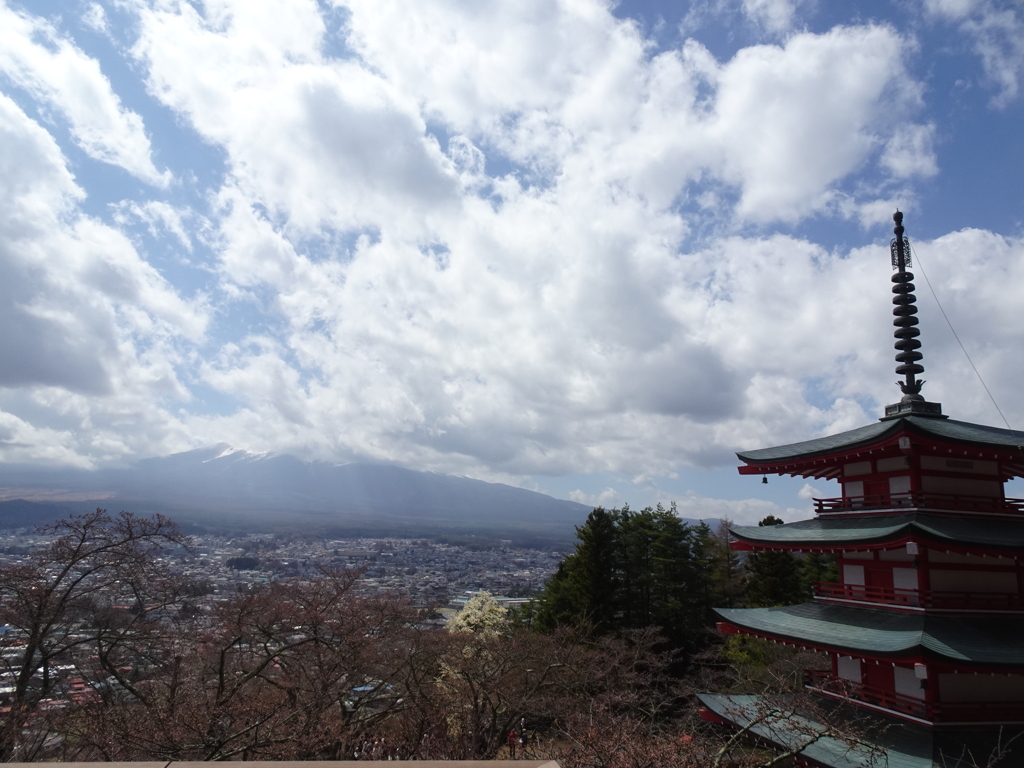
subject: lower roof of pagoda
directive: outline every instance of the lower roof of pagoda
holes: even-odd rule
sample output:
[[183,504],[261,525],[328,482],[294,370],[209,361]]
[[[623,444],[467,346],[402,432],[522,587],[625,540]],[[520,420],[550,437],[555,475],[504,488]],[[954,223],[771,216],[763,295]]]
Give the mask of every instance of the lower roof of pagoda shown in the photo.
[[909,435],[926,444],[933,440],[935,445],[963,447],[981,451],[984,458],[998,458],[1005,478],[1024,474],[1024,433],[1016,431],[948,419],[914,415],[908,415],[871,424],[844,432],[788,445],[740,452],[735,455],[748,465],[739,467],[740,474],[787,474],[826,478],[837,476],[842,467],[836,464],[868,451],[893,446],[901,435]]
[[[823,699],[808,707],[808,701],[799,696],[734,695],[699,693],[698,697],[702,704],[719,718],[737,727],[749,726],[754,735],[778,748],[789,750],[804,746],[800,756],[826,768],[965,768],[977,766],[972,756],[989,756],[1001,747],[1005,750],[1006,766],[1024,761],[1024,743],[1018,735],[1022,729],[985,726],[950,728],[932,728],[908,722],[885,713],[868,711],[847,703]],[[822,721],[849,724],[849,731],[845,733],[823,725]]]
[[822,517],[786,524],[767,526],[734,526],[729,529],[743,545],[738,549],[836,550],[879,547],[886,544],[898,544],[909,539],[930,541],[937,545],[955,549],[969,547],[993,551],[1024,550],[1024,519],[1001,519],[981,517],[959,517],[952,515],[915,512],[903,514]]
[[991,617],[938,615],[889,611],[813,602],[785,607],[745,609],[715,609],[724,621],[748,633],[804,646],[869,657],[896,659],[900,658],[939,657],[953,662],[1003,667],[1024,665],[1024,617]]
[[[802,757],[827,768],[857,768],[882,765],[889,765],[895,768],[933,768],[930,752],[919,737],[911,749],[891,750],[880,744],[873,748],[867,744],[850,741],[815,718],[815,713],[798,711],[799,703],[786,696],[769,697],[753,695],[733,695],[698,693],[699,701],[720,719],[737,727],[748,727],[752,735],[778,749],[788,751],[799,749]],[[852,711],[849,722],[863,723],[864,718]],[[879,762],[884,753],[885,761]]]

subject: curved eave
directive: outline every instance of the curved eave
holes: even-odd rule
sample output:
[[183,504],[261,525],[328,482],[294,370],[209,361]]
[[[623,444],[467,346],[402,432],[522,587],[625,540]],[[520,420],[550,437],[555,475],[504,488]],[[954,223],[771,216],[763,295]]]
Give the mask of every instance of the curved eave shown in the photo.
[[744,462],[760,466],[777,465],[837,455],[859,448],[883,443],[903,430],[907,417],[886,422],[880,422],[837,434],[786,445],[736,453],[737,457]]
[[[728,723],[740,728],[747,728],[751,735],[779,750],[797,751],[803,761],[801,765],[811,764],[825,768],[866,768],[870,766],[887,764],[891,768],[933,768],[934,764],[930,758],[919,758],[878,744],[857,743],[833,734],[834,730],[796,711],[795,704],[780,696],[733,695],[698,693],[697,697],[704,706],[713,722]],[[899,726],[902,739],[907,742],[908,728],[905,722],[885,719],[873,714],[871,722],[880,722],[882,726],[878,731],[885,734],[894,726]],[[865,721],[864,712],[849,712],[849,719],[857,718],[861,726]],[[782,716],[774,718],[765,715],[775,711]],[[879,749],[884,749],[884,761],[879,761]]]
[[[850,529],[831,531],[823,525],[812,526],[799,523],[769,526],[753,526],[731,527],[730,531],[737,540],[748,546],[742,549],[773,549],[820,550],[848,548],[896,541],[909,535],[912,527],[907,521],[894,524],[866,529]],[[802,523],[817,523],[833,521],[810,520]]]
[[938,548],[959,549],[966,547],[1001,553],[1024,549],[1024,520],[965,519],[947,516],[918,513],[892,516],[867,516],[859,518],[815,519],[774,526],[731,526],[730,531],[742,545],[740,550],[779,549],[815,551],[867,548],[880,548],[886,545],[899,545],[911,540],[926,542]]
[[[919,446],[930,442],[946,448],[955,447],[1003,454],[1007,474],[1003,479],[1024,474],[1024,433],[963,422],[915,416],[907,416],[870,425],[845,432],[794,444],[737,453],[737,457],[747,465],[739,468],[740,474],[786,474],[820,478],[836,477],[840,471],[837,463],[867,452],[891,448],[897,444],[900,436],[909,434]],[[1008,451],[1018,455],[1004,456]]]
[[1024,667],[1024,617],[970,618],[901,613],[818,603],[808,603],[778,608],[740,609],[715,609],[725,622],[742,632],[806,647],[877,658],[904,659],[935,657],[957,664],[1008,667]]

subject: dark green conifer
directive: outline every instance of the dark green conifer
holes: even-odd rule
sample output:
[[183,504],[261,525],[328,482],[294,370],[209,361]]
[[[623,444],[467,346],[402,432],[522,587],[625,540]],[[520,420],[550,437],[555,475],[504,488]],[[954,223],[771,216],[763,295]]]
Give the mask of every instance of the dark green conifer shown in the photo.
[[[801,560],[789,551],[768,551],[749,554],[747,561],[747,585],[746,602],[749,607],[767,607],[800,603],[803,598],[803,591]],[[780,525],[785,522],[769,514],[758,526]]]
[[543,631],[571,623],[588,624],[598,635],[656,625],[674,648],[698,649],[707,639],[712,595],[709,552],[710,530],[706,525],[690,527],[680,519],[674,505],[667,510],[660,505],[635,512],[626,507],[615,510],[595,509],[577,530],[578,542],[574,553],[566,558],[543,590],[533,611],[533,626]]

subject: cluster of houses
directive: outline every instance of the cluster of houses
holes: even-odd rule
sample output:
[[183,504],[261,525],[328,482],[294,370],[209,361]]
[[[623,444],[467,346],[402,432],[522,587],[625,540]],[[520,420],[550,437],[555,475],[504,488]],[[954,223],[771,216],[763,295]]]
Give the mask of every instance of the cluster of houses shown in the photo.
[[[388,593],[405,595],[415,607],[460,608],[474,593],[487,590],[508,606],[526,601],[521,596],[540,590],[563,556],[557,552],[510,548],[479,549],[418,539],[317,539],[257,534],[234,536],[194,536],[191,548],[177,547],[160,555],[167,565],[196,584],[196,593],[189,601],[194,610],[207,610],[239,593],[270,582],[316,575],[324,566],[362,571],[354,587],[358,594]],[[52,706],[89,700],[97,695],[77,673],[74,663],[56,664],[36,674],[40,685],[44,674],[59,684],[53,689]],[[0,533],[0,567],[21,565],[29,560],[33,553],[48,546],[53,538],[25,528]],[[13,670],[23,653],[24,643],[16,628],[0,626],[0,660],[0,708],[5,706],[13,689]]]

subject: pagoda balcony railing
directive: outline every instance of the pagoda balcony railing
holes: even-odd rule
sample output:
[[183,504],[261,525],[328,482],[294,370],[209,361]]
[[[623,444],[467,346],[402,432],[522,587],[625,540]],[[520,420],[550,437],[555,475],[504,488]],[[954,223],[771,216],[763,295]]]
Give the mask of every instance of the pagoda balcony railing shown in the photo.
[[1024,515],[1024,499],[1010,498],[999,498],[914,492],[906,493],[882,494],[826,499],[814,499],[816,513],[820,514],[887,509],[918,509],[922,508],[942,510]]
[[929,722],[964,723],[996,722],[1001,723],[1014,722],[1024,722],[1024,702],[930,702],[893,691],[873,687],[854,681],[840,678],[825,670],[805,670],[804,683],[809,689],[832,697],[875,706],[893,712]]
[[839,698],[847,699],[851,701],[874,705],[889,710],[924,720],[931,720],[928,705],[924,700],[887,690],[873,687],[854,681],[837,677],[827,670],[804,670],[804,684],[810,689]]
[[832,582],[815,582],[813,586],[815,597],[828,600],[840,600],[875,603],[890,606],[922,608],[940,610],[985,611],[1024,611],[1024,600],[1021,593],[962,592],[919,590],[847,584]]

